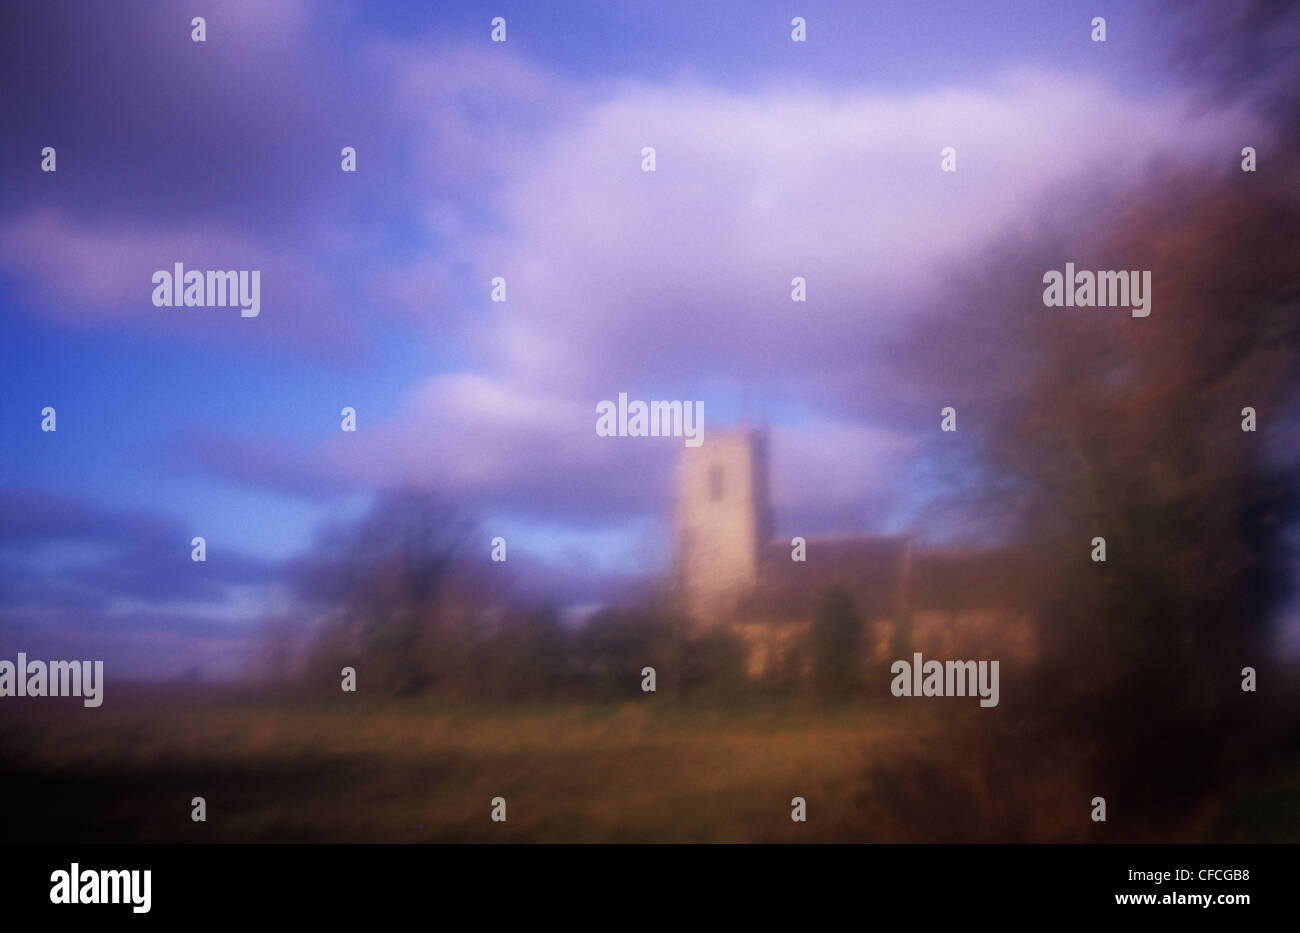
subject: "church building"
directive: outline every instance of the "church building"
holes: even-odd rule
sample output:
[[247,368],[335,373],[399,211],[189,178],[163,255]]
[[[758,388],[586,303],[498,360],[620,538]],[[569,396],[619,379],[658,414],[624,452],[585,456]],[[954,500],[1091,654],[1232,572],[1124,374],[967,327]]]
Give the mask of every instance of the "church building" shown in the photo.
[[869,668],[922,651],[926,657],[1027,660],[1035,654],[1034,632],[1026,608],[1013,605],[1015,556],[999,549],[921,549],[910,535],[831,538],[806,537],[801,549],[795,537],[773,539],[769,494],[768,435],[748,428],[708,434],[700,447],[683,450],[674,523],[676,592],[683,609],[698,627],[722,627],[741,637],[747,646],[750,677],[778,681],[806,678],[811,661],[807,637],[825,594],[837,584],[848,591],[867,639],[864,662]]

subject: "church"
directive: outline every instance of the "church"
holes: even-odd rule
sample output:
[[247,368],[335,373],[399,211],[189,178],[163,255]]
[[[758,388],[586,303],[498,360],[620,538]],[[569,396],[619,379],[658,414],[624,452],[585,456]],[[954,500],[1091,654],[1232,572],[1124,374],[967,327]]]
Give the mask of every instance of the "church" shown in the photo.
[[675,592],[685,614],[700,628],[720,627],[741,638],[746,645],[748,673],[752,679],[787,683],[807,678],[812,663],[807,639],[823,597],[832,587],[841,586],[851,595],[856,614],[865,631],[864,665],[872,669],[921,650],[929,657],[960,657],[1028,661],[1036,655],[1035,633],[1026,607],[1014,605],[1016,559],[1001,549],[918,549],[911,535],[871,537],[773,539],[768,489],[768,435],[762,430],[743,428],[709,434],[701,446],[682,451],[675,521]]

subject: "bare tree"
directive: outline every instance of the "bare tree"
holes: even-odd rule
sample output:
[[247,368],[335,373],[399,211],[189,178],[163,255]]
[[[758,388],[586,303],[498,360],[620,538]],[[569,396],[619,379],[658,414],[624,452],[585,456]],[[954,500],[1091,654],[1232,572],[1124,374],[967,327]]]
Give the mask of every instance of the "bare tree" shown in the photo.
[[321,608],[326,619],[320,647],[332,656],[344,655],[366,663],[366,682],[389,694],[400,695],[416,691],[438,677],[456,638],[439,601],[473,527],[473,522],[429,492],[408,489],[382,494],[361,522],[332,528],[322,538],[317,554],[301,568],[299,593]]

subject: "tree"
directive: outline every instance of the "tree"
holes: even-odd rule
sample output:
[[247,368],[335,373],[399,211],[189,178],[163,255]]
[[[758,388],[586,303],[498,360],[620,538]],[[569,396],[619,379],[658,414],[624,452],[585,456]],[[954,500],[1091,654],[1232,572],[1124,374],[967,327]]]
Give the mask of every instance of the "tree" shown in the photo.
[[384,493],[358,523],[335,526],[322,535],[315,555],[300,567],[298,590],[304,602],[317,604],[327,620],[318,644],[336,660],[364,665],[366,683],[385,693],[401,696],[418,690],[455,671],[467,650],[462,633],[451,629],[438,601],[473,525],[470,521],[429,493],[413,489]]
[[[1300,368],[1300,267],[1293,250],[1300,214],[1283,181],[1172,171],[1155,187],[1135,195],[1105,219],[1096,235],[1065,245],[1008,243],[970,283],[967,304],[981,310],[951,324],[928,369],[947,378],[946,395],[979,399],[979,417],[965,421],[970,484],[961,489],[962,505],[1035,552],[1036,601],[1044,647],[1039,688],[1023,715],[1041,718],[1076,747],[1093,749],[1094,784],[1125,795],[1128,809],[1157,829],[1185,824],[1198,805],[1227,787],[1244,761],[1265,747],[1266,707],[1240,691],[1240,668],[1266,666],[1273,660],[1272,629],[1289,577],[1287,541],[1300,499],[1296,433],[1300,420],[1295,374]],[[1138,320],[1111,308],[1045,308],[1034,282],[1066,254],[1082,269],[1152,270],[1152,316]],[[1267,412],[1267,428],[1243,433],[1241,408]],[[1106,538],[1107,562],[1090,561],[1090,540]]]
[[862,685],[862,661],[865,638],[863,627],[854,608],[852,596],[843,586],[835,585],[826,591],[811,631],[812,673],[813,685],[825,698],[844,699],[854,694]]

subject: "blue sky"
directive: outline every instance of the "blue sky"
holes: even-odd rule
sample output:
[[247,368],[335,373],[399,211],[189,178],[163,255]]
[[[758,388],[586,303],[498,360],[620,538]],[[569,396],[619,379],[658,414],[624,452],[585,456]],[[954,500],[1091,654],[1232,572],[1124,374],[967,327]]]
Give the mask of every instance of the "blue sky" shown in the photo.
[[[1213,164],[1230,157],[1253,124],[1247,112],[1208,112],[1167,66],[1169,21],[1155,7],[1085,3],[380,3],[206,2],[207,42],[190,42],[188,13],[151,4],[23,6],[1,46],[7,109],[0,182],[0,387],[11,417],[0,421],[0,484],[13,495],[77,504],[64,543],[85,539],[102,509],[172,523],[182,555],[192,534],[206,535],[213,561],[231,553],[268,568],[175,610],[175,630],[200,617],[248,621],[273,600],[274,566],[309,549],[321,523],[359,514],[380,488],[429,483],[523,553],[571,572],[628,573],[665,566],[675,444],[593,447],[594,403],[616,397],[704,399],[708,426],[733,424],[745,410],[774,426],[774,494],[779,529],[810,534],[912,530],[929,491],[931,453],[916,418],[940,406],[891,366],[894,341],[946,303],[950,273],[1009,232],[1039,225],[1070,232],[1073,206],[1054,196],[1121,192],[1153,157]],[[261,268],[263,315],[151,307],[149,273],[179,260],[194,268]],[[789,314],[792,274],[810,277],[808,316]],[[936,172],[940,146],[958,146],[962,171],[949,178]],[[660,169],[652,179],[637,170],[641,145],[657,145]],[[109,626],[127,609],[109,587],[98,603]],[[493,274],[511,282],[506,305],[487,299]],[[358,173],[338,170],[342,145],[358,148]],[[808,43],[788,41],[793,15],[808,19]],[[42,146],[58,148],[58,172],[38,171]],[[58,408],[57,434],[38,431],[43,406]],[[339,410],[356,407],[360,431],[342,435]],[[488,41],[494,15],[507,17],[508,43]],[[1107,17],[1107,43],[1089,41],[1092,16]],[[19,608],[30,622],[44,609],[35,595]]]

